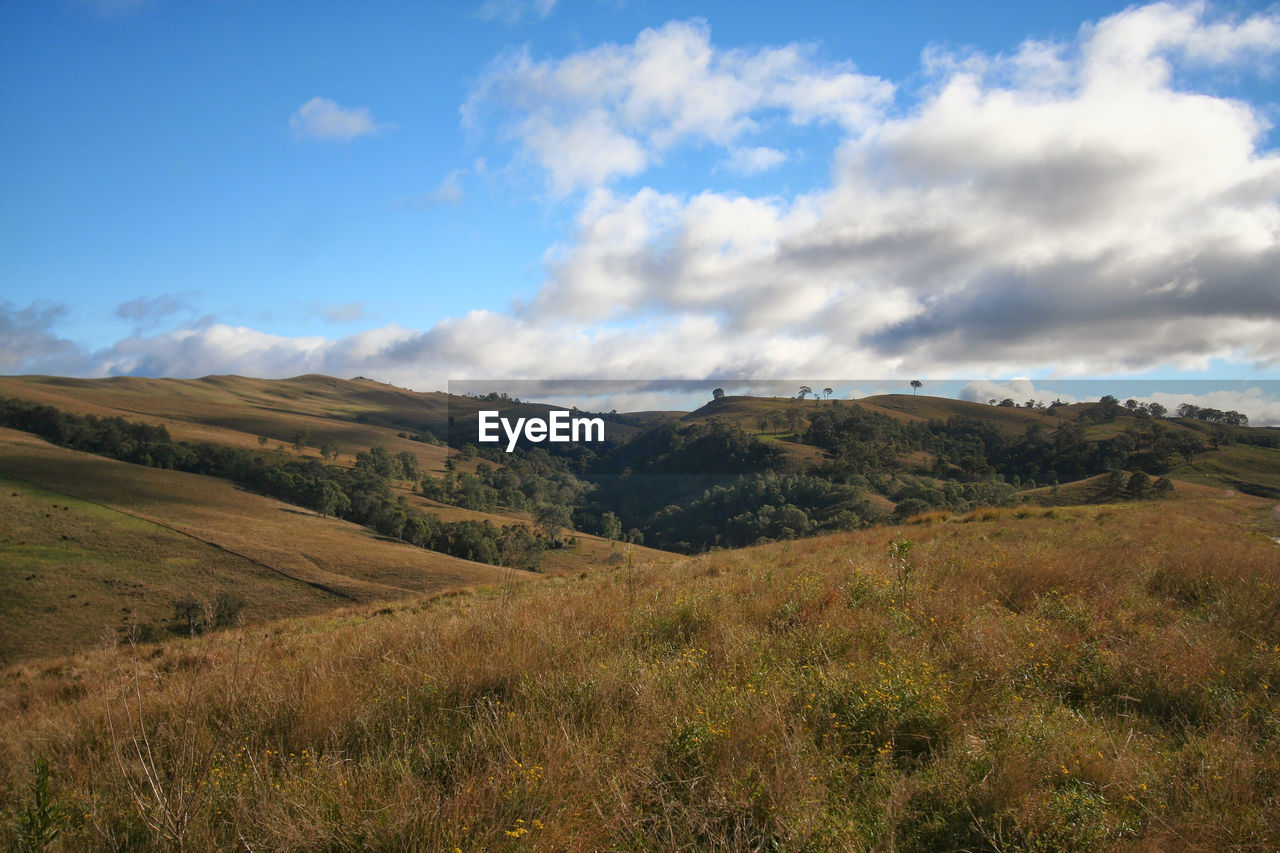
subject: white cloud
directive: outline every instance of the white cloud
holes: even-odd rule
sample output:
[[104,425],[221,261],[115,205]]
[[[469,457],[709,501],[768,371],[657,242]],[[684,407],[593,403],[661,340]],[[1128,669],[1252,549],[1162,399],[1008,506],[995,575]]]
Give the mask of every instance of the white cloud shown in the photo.
[[290,118],[290,127],[296,138],[345,141],[391,129],[393,125],[377,124],[368,107],[344,108],[334,101],[323,97],[313,97],[299,108]]
[[1199,394],[1157,392],[1137,399],[1143,402],[1158,402],[1172,415],[1181,404],[1188,403],[1204,408],[1213,408],[1222,411],[1238,411],[1248,416],[1250,424],[1256,426],[1280,426],[1280,399],[1266,393],[1262,388],[1255,385],[1238,389],[1217,390]]
[[420,195],[403,197],[395,202],[396,207],[431,207],[444,204],[451,205],[456,205],[461,203],[466,195],[461,180],[464,170],[454,170],[447,174],[438,186],[429,192]]
[[524,154],[548,172],[550,190],[558,195],[605,184],[616,178],[638,174],[683,142],[705,142],[736,151],[742,138],[762,132],[768,111],[781,111],[795,125],[829,121],[853,133],[873,122],[892,95],[893,87],[881,79],[856,73],[849,63],[818,62],[808,46],[792,44],[776,48],[724,50],[713,47],[706,22],[694,19],[643,31],[631,45],[607,44],[557,60],[536,60],[525,50],[507,54],[494,63],[472,91],[462,113],[468,125],[480,126],[491,109],[503,112],[502,131],[516,140]]
[[[626,196],[598,189],[585,197],[575,237],[547,253],[548,282],[522,311],[524,322],[570,317],[587,326],[639,317],[707,320],[754,363],[762,352],[776,353],[772,376],[827,358],[825,372],[896,373],[899,366],[936,376],[997,375],[1048,368],[1063,376],[1136,372],[1162,365],[1200,369],[1214,359],[1276,368],[1280,335],[1280,155],[1261,148],[1262,111],[1242,101],[1172,86],[1168,70],[1177,60],[1251,62],[1278,19],[1258,16],[1234,24],[1206,21],[1199,10],[1160,6],[1131,10],[1084,29],[1078,45],[1025,44],[1009,57],[930,57],[931,89],[916,106],[848,132],[831,189],[789,198],[705,192],[688,196],[644,190]],[[663,69],[685,68],[697,88],[713,83],[731,105],[739,83],[769,77],[764,50],[719,63],[702,27],[682,24],[647,32],[633,46],[600,48],[553,62],[516,61],[520,73],[499,73],[521,115],[547,117],[545,93],[578,106],[602,127],[627,135],[626,163],[586,168],[549,162],[553,186],[595,182],[642,169],[673,134],[732,141],[752,122],[749,107],[690,112],[661,75],[636,96],[641,58],[661,49]],[[1252,45],[1255,53],[1222,51],[1220,44]],[[673,353],[670,369],[685,374],[688,364]],[[599,91],[618,93],[608,110]]]
[[1056,400],[1069,404],[1079,402],[1075,396],[1046,388],[1037,389],[1033,381],[1025,378],[1017,378],[1004,382],[979,380],[968,383],[957,395],[959,399],[977,402],[987,403],[994,399],[998,402],[1005,399],[1011,399],[1020,406],[1033,399],[1048,405]]
[[776,149],[764,146],[749,148],[740,148],[733,151],[727,162],[730,169],[748,175],[756,174],[773,169],[785,162],[787,158],[786,154]]

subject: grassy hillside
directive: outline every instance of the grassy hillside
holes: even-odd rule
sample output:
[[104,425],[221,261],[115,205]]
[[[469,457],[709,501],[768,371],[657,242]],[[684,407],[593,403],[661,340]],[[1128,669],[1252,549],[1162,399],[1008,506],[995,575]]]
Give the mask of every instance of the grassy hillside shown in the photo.
[[222,590],[242,590],[248,599],[244,616],[251,621],[320,611],[343,603],[338,596],[297,583],[257,563],[159,525],[100,505],[0,475],[0,539],[5,555],[0,564],[0,619],[5,627],[0,637],[0,666],[31,658],[67,654],[106,639],[114,643],[117,631],[136,621],[155,622],[171,617],[175,601],[188,592],[209,600]]
[[[758,432],[760,417],[775,413],[784,414],[793,411],[802,417],[834,407],[858,406],[902,420],[944,420],[954,415],[968,416],[999,424],[1008,430],[1020,433],[1031,423],[1052,424],[1059,420],[1056,416],[1030,409],[1008,408],[941,397],[889,394],[871,396],[853,401],[832,399],[828,400],[726,396],[708,403],[684,417],[684,421],[693,422],[714,417],[726,422],[734,423],[751,432]],[[784,432],[790,431],[785,425],[778,428]],[[775,427],[769,426],[766,431],[773,431]]]
[[172,615],[175,595],[189,591],[205,597],[225,588],[240,592],[249,604],[247,615],[255,619],[321,610],[355,602],[414,596],[468,584],[501,581],[509,571],[417,548],[375,535],[367,529],[244,491],[223,480],[139,466],[55,447],[25,433],[0,429],[0,474],[4,479],[4,516],[0,523],[0,587],[8,608],[23,614],[7,621],[2,651],[6,662],[49,652],[65,652],[94,644],[105,631],[130,621],[153,622]]
[[1181,465],[1173,470],[1172,475],[1191,482],[1216,485],[1239,490],[1262,497],[1280,500],[1280,449],[1257,447],[1237,444],[1224,447],[1217,451],[1209,451],[1202,454],[1191,463]]
[[[281,380],[269,380],[238,376],[213,376],[190,380],[117,377],[102,379],[80,379],[42,376],[0,377],[0,394],[49,404],[72,413],[123,416],[165,425],[174,440],[205,441],[234,447],[257,448],[260,436],[268,437],[271,450],[281,446],[289,454],[295,436],[302,430],[309,432],[310,457],[323,442],[335,441],[349,463],[354,452],[379,444],[393,453],[412,452],[425,472],[441,473],[450,453],[446,447],[412,440],[406,436],[445,435],[453,417],[455,430],[474,437],[478,411],[498,407],[498,403],[438,392],[417,392],[363,378],[348,380],[319,375],[307,375]],[[507,416],[543,416],[552,407],[546,403],[500,404]],[[611,439],[632,435],[637,428],[609,420],[605,432]],[[475,463],[459,462],[460,470],[469,470]],[[649,419],[666,413],[644,413]]]
[[[64,812],[63,833],[73,847],[156,849],[183,841],[188,849],[676,850],[757,849],[832,851],[879,849],[1089,850],[1274,849],[1280,845],[1279,648],[1274,642],[1280,611],[1280,530],[1264,502],[1238,496],[1091,508],[988,511],[968,522],[879,529],[698,557],[657,573],[644,565],[402,606],[294,622],[277,630],[171,642],[134,662],[128,649],[88,654],[6,678],[0,698],[0,797],[19,808],[32,802],[33,759],[47,760],[52,776],[43,789]],[[144,735],[154,765],[134,749]]]
[[[1041,487],[1022,491],[1018,494],[1026,501],[1038,506],[1077,506],[1124,502],[1129,499],[1124,493],[1117,493],[1110,483],[1111,475],[1100,475],[1061,485],[1059,488]],[[1173,499],[1199,499],[1232,496],[1232,491],[1217,486],[1190,482],[1178,479],[1170,479],[1174,487]],[[1133,472],[1125,472],[1126,478]]]
[[68,412],[128,417],[142,422],[163,424],[175,440],[257,449],[260,436],[270,439],[266,448],[293,454],[292,441],[301,430],[310,433],[308,456],[319,457],[316,448],[328,440],[336,443],[349,464],[354,453],[379,444],[393,453],[412,451],[425,471],[443,472],[447,448],[402,437],[446,428],[448,401],[446,394],[413,392],[365,379],[343,380],[310,374],[285,380],[266,380],[235,376],[219,376],[193,380],[133,378],[77,379],[54,377],[0,377],[0,394],[45,403]]

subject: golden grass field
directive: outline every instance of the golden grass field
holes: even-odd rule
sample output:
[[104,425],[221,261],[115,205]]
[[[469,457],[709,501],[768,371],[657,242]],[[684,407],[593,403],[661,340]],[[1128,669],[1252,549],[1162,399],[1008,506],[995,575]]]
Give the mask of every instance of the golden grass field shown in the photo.
[[[705,555],[659,569],[640,561],[595,574],[502,585],[430,601],[366,607],[149,647],[99,650],[10,672],[0,692],[0,795],[17,815],[33,803],[33,759],[47,760],[52,778],[42,787],[71,849],[416,850],[1259,850],[1280,848],[1280,548],[1280,526],[1267,502],[1236,494],[1095,507],[993,509],[847,534]],[[15,844],[21,824],[9,824],[0,844]]]
[[[235,376],[218,376],[192,380],[135,378],[77,379],[54,377],[0,377],[0,394],[48,404],[67,412],[123,417],[165,426],[175,441],[204,442],[250,449],[260,448],[259,436],[268,437],[268,450],[280,448],[292,457],[292,439],[303,429],[310,433],[308,457],[319,458],[318,445],[333,440],[342,452],[339,461],[350,465],[355,453],[380,444],[393,454],[408,451],[416,456],[424,472],[443,473],[448,451],[442,446],[402,438],[399,433],[418,434],[428,426],[444,426],[450,400],[445,394],[413,392],[365,379],[343,380],[312,374],[285,380],[264,380]],[[470,470],[475,463],[460,462],[460,470]]]

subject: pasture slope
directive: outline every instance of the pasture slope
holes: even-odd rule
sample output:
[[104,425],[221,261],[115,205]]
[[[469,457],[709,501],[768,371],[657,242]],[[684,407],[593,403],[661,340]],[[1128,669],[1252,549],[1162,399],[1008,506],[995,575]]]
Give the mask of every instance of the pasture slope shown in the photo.
[[116,633],[131,624],[159,623],[173,614],[175,599],[188,592],[207,599],[222,591],[234,591],[246,599],[246,617],[255,620],[319,611],[353,603],[431,594],[463,585],[500,582],[510,577],[511,571],[425,550],[377,535],[364,528],[245,491],[219,479],[140,466],[60,448],[21,432],[0,429],[0,501],[6,511],[0,514],[0,584],[6,617],[0,663],[47,653],[66,653],[99,641],[104,631]]
[[[1079,507],[984,509],[960,515],[933,514],[909,524],[703,555],[660,568],[638,561],[611,570],[294,620],[139,649],[98,650],[12,672],[0,687],[0,797],[19,815],[43,789],[69,846],[115,849],[728,850],[1239,850],[1280,848],[1280,643],[1280,544],[1268,501],[1220,491],[1162,501]],[[18,843],[21,820],[0,827],[0,845]]]

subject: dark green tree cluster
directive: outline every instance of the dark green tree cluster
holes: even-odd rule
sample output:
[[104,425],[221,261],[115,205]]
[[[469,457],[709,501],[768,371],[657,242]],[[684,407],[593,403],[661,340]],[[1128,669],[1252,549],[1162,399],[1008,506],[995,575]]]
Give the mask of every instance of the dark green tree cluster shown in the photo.
[[646,541],[668,550],[693,553],[707,546],[737,547],[865,526],[878,515],[865,500],[862,489],[806,474],[781,475],[773,471],[741,478],[729,486],[715,486],[687,504],[667,506],[656,513],[648,527]]
[[530,510],[542,504],[575,506],[592,486],[574,474],[572,461],[537,447],[506,455],[500,468],[483,461],[478,464],[474,474],[449,470],[442,479],[424,475],[419,485],[422,494],[432,499],[479,511],[491,511],[499,506],[519,510]]
[[1224,411],[1208,407],[1202,407],[1189,403],[1182,403],[1176,410],[1176,416],[1180,418],[1187,418],[1234,426],[1248,426],[1248,416],[1236,411]]

